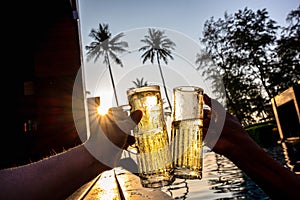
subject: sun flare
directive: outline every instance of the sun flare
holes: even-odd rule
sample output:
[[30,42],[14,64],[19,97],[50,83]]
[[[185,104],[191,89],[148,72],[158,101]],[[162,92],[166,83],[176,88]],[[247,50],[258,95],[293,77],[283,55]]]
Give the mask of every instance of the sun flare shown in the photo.
[[105,106],[98,106],[97,109],[97,111],[99,115],[103,115],[107,114],[108,110],[109,109]]

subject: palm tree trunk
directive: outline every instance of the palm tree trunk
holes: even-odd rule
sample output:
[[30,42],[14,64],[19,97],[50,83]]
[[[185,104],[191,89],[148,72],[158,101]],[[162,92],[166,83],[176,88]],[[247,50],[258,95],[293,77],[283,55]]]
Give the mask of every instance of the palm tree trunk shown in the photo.
[[156,56],[157,60],[159,69],[161,77],[163,84],[164,91],[169,105],[170,110],[172,111],[172,107],[168,96],[167,89],[165,83],[165,81],[163,75],[162,69],[160,63],[159,59],[158,55],[159,57],[158,52]]
[[119,106],[117,95],[115,86],[113,76],[111,67],[108,55],[107,54],[105,55],[108,62],[107,61],[108,65],[109,71],[112,84],[113,89],[116,102],[117,106]]

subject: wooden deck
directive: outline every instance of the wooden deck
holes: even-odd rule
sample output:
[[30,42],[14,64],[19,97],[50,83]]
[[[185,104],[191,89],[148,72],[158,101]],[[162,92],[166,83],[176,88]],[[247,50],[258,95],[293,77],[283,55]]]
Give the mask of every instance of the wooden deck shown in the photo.
[[172,200],[173,198],[159,189],[160,188],[146,188],[141,185],[140,178],[134,174],[121,167],[118,167],[111,170],[104,172],[90,182],[84,185],[71,195],[67,200],[80,199],[88,200],[92,199],[115,200],[143,200],[147,199],[164,200]]

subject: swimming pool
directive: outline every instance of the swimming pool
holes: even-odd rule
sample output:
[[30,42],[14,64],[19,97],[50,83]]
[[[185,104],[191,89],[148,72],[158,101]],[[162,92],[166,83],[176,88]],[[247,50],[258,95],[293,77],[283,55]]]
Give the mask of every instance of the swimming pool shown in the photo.
[[[235,199],[263,199],[265,200],[270,199],[256,184],[233,163],[230,160],[223,156],[215,153],[211,151],[207,148],[204,149],[203,172],[203,178],[200,180],[192,180],[178,179],[171,185],[161,189],[175,199],[199,200],[200,199],[214,200]],[[271,146],[265,149],[272,157],[284,164],[286,163],[283,149],[281,145],[277,144],[278,145]]]

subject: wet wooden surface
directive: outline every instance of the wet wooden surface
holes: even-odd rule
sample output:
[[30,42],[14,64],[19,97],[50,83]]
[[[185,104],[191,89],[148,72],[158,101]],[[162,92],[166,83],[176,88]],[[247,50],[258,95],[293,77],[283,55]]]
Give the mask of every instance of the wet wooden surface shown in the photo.
[[170,196],[162,191],[158,188],[146,188],[141,185],[140,178],[134,174],[121,167],[118,167],[111,170],[104,172],[93,180],[79,189],[72,195],[67,200],[76,199],[80,199],[89,200],[93,199],[114,200],[144,200],[148,199],[163,200],[173,200]]

